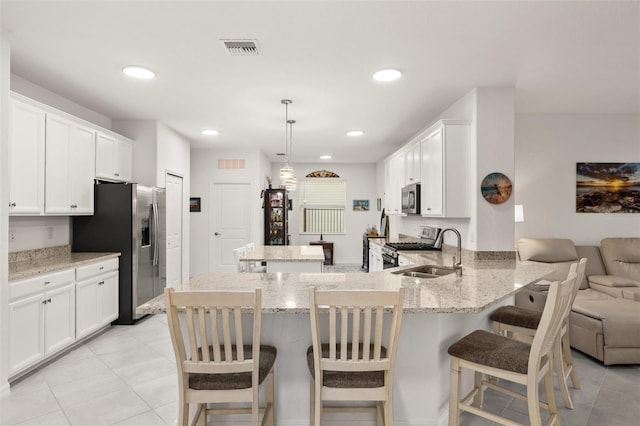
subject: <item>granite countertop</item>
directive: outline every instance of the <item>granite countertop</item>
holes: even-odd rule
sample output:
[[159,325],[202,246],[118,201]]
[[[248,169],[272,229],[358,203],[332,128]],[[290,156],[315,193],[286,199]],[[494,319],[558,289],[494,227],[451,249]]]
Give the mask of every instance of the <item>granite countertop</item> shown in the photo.
[[321,246],[257,246],[255,249],[249,252],[244,256],[240,257],[240,261],[289,261],[293,262],[318,261],[325,261],[323,249]]
[[[209,273],[192,278],[189,282],[181,285],[177,290],[252,290],[257,287],[262,288],[263,313],[309,313],[308,287],[314,286],[320,289],[332,289],[393,290],[403,287],[405,291],[404,311],[408,313],[469,313],[480,312],[514,294],[518,289],[536,282],[554,271],[550,267],[523,263],[512,260],[487,260],[475,262],[471,265],[463,265],[463,276],[453,274],[431,279],[408,277],[392,273],[423,264],[452,265],[451,255],[443,252],[424,252],[406,254],[415,263],[407,267],[398,267],[372,273]],[[139,307],[136,313],[145,314],[166,313],[163,294]]]
[[9,281],[17,280],[31,277],[39,274],[53,272],[60,270],[71,268],[96,261],[120,256],[120,253],[103,252],[97,253],[82,253],[70,252],[64,245],[62,248],[49,250],[45,252],[22,254],[28,252],[22,252],[18,255],[10,256],[8,276]]

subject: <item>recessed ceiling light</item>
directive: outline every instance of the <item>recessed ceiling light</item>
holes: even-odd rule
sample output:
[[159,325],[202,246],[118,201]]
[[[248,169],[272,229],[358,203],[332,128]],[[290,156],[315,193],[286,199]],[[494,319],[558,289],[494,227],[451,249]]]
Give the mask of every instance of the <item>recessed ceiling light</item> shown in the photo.
[[321,154],[320,159],[325,160],[331,159],[333,157],[330,155],[322,155]]
[[399,79],[402,75],[400,71],[393,69],[386,69],[375,72],[373,75],[373,79],[377,81],[387,82],[392,81]]
[[363,131],[359,130],[352,130],[347,132],[347,135],[353,137],[361,136],[365,133]]
[[122,72],[128,76],[135,78],[142,79],[151,79],[155,77],[155,73],[148,69],[143,67],[137,66],[127,66],[122,69]]
[[203,131],[202,129],[202,134],[206,136],[215,136],[219,134],[219,131],[212,129],[204,129]]

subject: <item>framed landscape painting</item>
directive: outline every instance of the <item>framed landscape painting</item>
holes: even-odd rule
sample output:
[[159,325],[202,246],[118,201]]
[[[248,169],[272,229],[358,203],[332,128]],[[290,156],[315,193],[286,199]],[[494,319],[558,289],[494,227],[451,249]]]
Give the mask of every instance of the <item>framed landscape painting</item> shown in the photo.
[[576,172],[576,213],[640,213],[640,163],[577,163]]

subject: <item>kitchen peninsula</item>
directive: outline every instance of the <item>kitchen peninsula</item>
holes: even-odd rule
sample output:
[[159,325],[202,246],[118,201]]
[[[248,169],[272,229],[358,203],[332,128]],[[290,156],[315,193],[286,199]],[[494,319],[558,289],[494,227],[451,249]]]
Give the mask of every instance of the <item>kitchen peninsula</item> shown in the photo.
[[250,262],[266,262],[266,270],[268,273],[281,272],[323,272],[324,254],[321,246],[288,246],[259,246],[240,257],[239,261]]
[[[502,261],[477,261],[472,265],[463,265],[463,276],[453,274],[431,279],[409,277],[394,273],[407,268],[400,267],[374,273],[272,273],[257,274],[213,273],[200,276],[181,286],[180,290],[250,290],[261,286],[263,307],[262,342],[276,346],[279,350],[276,365],[276,416],[279,424],[296,425],[308,424],[309,402],[309,375],[305,354],[311,342],[309,314],[308,288],[313,285],[319,289],[340,289],[385,290],[405,287],[405,306],[396,364],[394,399],[396,423],[406,425],[442,425],[448,414],[449,382],[449,367],[448,346],[467,333],[478,328],[489,328],[487,317],[490,308],[510,302],[515,291],[537,281],[552,272],[552,268],[523,264],[512,260]],[[408,255],[415,264],[428,264],[451,265],[451,256],[441,251]],[[138,313],[165,313],[164,298],[159,297],[138,308]]]

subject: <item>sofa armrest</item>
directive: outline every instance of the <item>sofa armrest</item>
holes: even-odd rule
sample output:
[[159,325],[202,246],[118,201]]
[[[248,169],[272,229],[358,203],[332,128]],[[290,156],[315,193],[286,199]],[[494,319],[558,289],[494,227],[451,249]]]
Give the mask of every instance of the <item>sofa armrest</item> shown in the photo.
[[588,277],[589,284],[595,284],[610,287],[640,287],[640,282],[635,280],[623,277],[616,276],[610,275],[593,275]]

